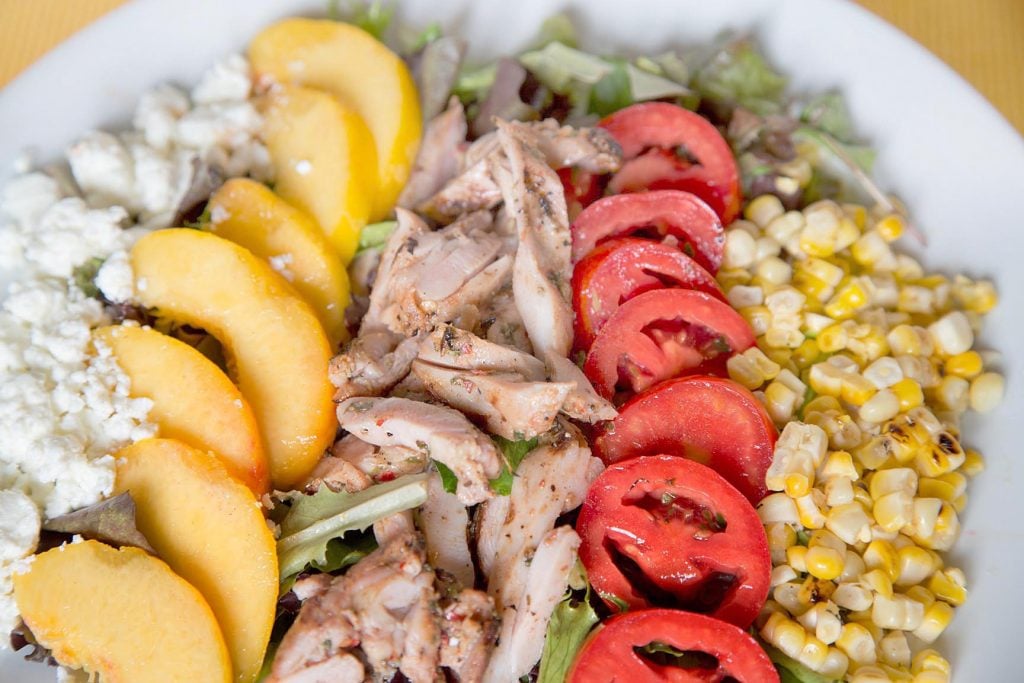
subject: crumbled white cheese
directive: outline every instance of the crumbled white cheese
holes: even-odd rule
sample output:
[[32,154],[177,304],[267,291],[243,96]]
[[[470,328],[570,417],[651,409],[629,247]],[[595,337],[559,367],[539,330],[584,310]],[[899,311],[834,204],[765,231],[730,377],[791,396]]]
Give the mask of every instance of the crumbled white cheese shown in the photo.
[[251,94],[252,80],[248,63],[242,55],[234,54],[227,57],[207,70],[191,94],[192,101],[197,104],[208,104],[216,102],[247,100]]
[[74,177],[90,206],[103,207],[116,205],[135,210],[135,180],[134,163],[130,153],[119,137],[103,131],[90,131],[67,149],[66,154]]
[[103,264],[97,273],[94,282],[106,299],[114,303],[126,303],[132,301],[134,294],[134,275],[129,260],[127,252],[122,250],[111,254]]

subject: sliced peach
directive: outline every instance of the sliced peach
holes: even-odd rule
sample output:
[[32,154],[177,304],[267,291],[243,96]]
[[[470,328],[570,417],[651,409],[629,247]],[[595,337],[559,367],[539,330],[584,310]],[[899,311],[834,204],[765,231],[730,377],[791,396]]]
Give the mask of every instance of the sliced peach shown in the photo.
[[272,485],[279,489],[290,489],[302,482],[334,438],[336,426],[332,400],[333,389],[326,376],[332,348],[313,310],[277,272],[261,259],[235,243],[204,231],[185,229],[165,229],[143,236],[132,249],[130,260],[136,279],[136,296],[143,305],[158,309],[162,316],[206,330],[221,341],[240,389],[254,411],[266,449]]
[[334,347],[349,337],[345,323],[345,310],[349,302],[349,282],[347,272],[338,255],[314,221],[306,214],[283,200],[263,184],[244,178],[234,178],[222,185],[209,201],[211,219],[210,231],[242,246],[271,263],[314,308]]
[[259,503],[250,490],[235,480],[215,457],[172,439],[147,439],[118,451],[115,493],[130,492],[136,503],[136,524],[163,560],[178,574],[195,586],[208,602],[221,627],[231,657],[237,682],[253,681],[261,667],[275,615],[278,592],[278,569],[274,537],[266,524]]
[[275,171],[275,190],[280,196],[314,217],[346,264],[354,256],[360,230],[368,221],[376,188],[375,166],[376,156],[370,132],[356,111],[328,93],[304,87],[291,85],[276,87],[260,99],[259,106],[264,116],[263,136]]
[[255,416],[239,390],[217,366],[192,346],[149,328],[126,326],[107,326],[94,331],[94,339],[109,346],[119,366],[130,379],[132,397],[147,397],[154,402],[148,418],[158,426],[160,436],[177,439],[205,451],[211,451],[219,457],[231,473],[259,496],[268,490],[269,480],[267,461]]
[[96,541],[86,541],[55,548],[35,557],[27,573],[14,575],[14,594],[19,612],[35,637],[64,666],[82,669],[108,683],[156,683],[208,681],[226,683],[232,680],[231,664],[220,628],[211,609],[198,590],[173,572],[167,564],[134,547],[117,549]]
[[422,124],[417,89],[404,61],[368,33],[352,25],[333,21],[291,18],[268,27],[250,43],[249,54],[254,70],[261,76],[267,76],[279,82],[291,82],[314,87],[330,92],[358,111],[372,132],[377,152],[378,172],[377,194],[370,220],[379,220],[390,212],[411,170],[420,141]]

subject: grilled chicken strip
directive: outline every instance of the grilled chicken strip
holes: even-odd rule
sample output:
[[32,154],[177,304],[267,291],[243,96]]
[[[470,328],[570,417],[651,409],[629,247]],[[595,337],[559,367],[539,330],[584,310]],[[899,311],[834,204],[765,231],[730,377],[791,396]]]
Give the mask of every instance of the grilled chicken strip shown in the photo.
[[501,623],[497,646],[493,652],[483,679],[484,683],[504,683],[517,680],[530,672],[542,654],[546,630],[555,607],[565,593],[570,573],[576,561],[580,539],[572,527],[562,526],[548,532],[541,541],[524,572],[525,578],[518,593],[509,596],[510,600],[500,611]]
[[446,110],[432,119],[426,127],[416,159],[408,180],[397,201],[397,207],[411,209],[435,194],[457,175],[461,164],[462,148],[466,145],[467,124],[463,107],[458,98],[452,97]]
[[566,357],[550,354],[545,358],[550,374],[550,380],[571,384],[572,388],[562,406],[562,412],[574,419],[590,423],[614,419],[618,413],[610,402],[597,394],[589,380],[578,366]]
[[422,451],[403,447],[378,447],[363,441],[350,434],[341,438],[333,445],[330,455],[322,459],[314,469],[313,476],[320,476],[327,482],[332,481],[332,474],[336,468],[342,472],[347,471],[335,462],[344,461],[375,482],[390,481],[402,475],[418,473],[426,469],[428,460]]
[[448,325],[436,329],[419,344],[418,360],[440,366],[484,372],[501,372],[516,373],[531,381],[541,381],[545,379],[546,370],[543,362],[531,355],[514,348],[483,339],[470,332]]
[[460,683],[479,683],[482,679],[490,658],[498,628],[493,600],[485,592],[469,589],[461,591],[451,602],[442,605],[441,665],[450,669]]
[[520,373],[499,373],[447,368],[418,360],[413,363],[412,370],[424,383],[432,395],[464,413],[482,418],[488,431],[510,440],[529,439],[550,429],[570,392],[576,388],[572,383],[536,382],[527,381]]
[[453,409],[401,398],[360,398],[350,398],[338,405],[337,414],[341,427],[366,442],[383,447],[399,446],[420,450],[425,456],[443,463],[458,476],[457,496],[464,505],[476,504],[493,497],[488,481],[500,475],[501,461],[493,442],[469,422],[465,416]]
[[386,329],[379,328],[361,332],[342,352],[332,358],[328,370],[328,377],[336,389],[334,401],[342,401],[353,396],[377,396],[385,393],[406,376],[417,353],[417,340],[405,338]]
[[347,573],[334,579],[325,591],[315,594],[304,602],[294,623],[282,640],[273,664],[270,682],[324,680],[316,676],[328,666],[347,677],[327,680],[363,681],[363,666],[350,651],[359,646],[375,680],[387,681],[399,670],[413,683],[433,683],[437,678],[441,640],[440,615],[437,610],[433,571],[425,564],[422,544],[415,532],[405,531],[391,536],[383,545],[351,568]]
[[428,480],[428,496],[426,501],[416,512],[416,522],[424,537],[427,562],[436,569],[443,570],[453,576],[460,586],[472,588],[475,578],[475,572],[468,540],[468,515],[465,507],[456,496],[444,490],[440,477],[436,472],[432,472]]

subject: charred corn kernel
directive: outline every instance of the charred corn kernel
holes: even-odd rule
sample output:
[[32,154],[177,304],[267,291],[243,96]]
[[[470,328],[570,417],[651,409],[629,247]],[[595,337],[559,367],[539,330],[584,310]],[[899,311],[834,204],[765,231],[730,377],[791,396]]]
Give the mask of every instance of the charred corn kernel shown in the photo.
[[804,645],[797,659],[800,663],[814,671],[820,670],[827,657],[829,648],[830,647],[815,636],[808,634],[805,639]]
[[836,641],[836,646],[845,653],[850,660],[859,664],[868,664],[876,662],[876,651],[875,642],[871,635],[870,631],[861,624],[851,622],[845,624],[839,637]]
[[885,531],[895,532],[912,522],[913,511],[913,497],[905,492],[893,492],[875,499],[872,512],[877,524]]
[[847,374],[842,379],[842,383],[841,396],[844,401],[855,406],[863,406],[870,399],[874,396],[877,391],[875,387],[870,381],[859,375]]
[[764,306],[752,306],[737,310],[740,314],[748,323],[756,336],[761,336],[770,328],[772,315],[770,311]]
[[809,549],[805,546],[799,545],[795,545],[786,549],[786,559],[788,564],[797,572],[804,573],[808,571],[806,560]]
[[832,507],[828,512],[826,523],[826,528],[844,542],[851,545],[866,542],[871,539],[871,519],[865,511],[863,506],[858,502],[852,502]]
[[921,622],[913,631],[914,635],[925,643],[933,643],[948,626],[952,620],[954,611],[953,607],[943,601],[936,601],[924,611]]
[[895,630],[886,634],[878,643],[878,650],[880,658],[883,662],[892,666],[901,667],[909,669],[911,662],[911,651],[905,633],[901,631]]
[[931,355],[933,348],[933,343],[930,336],[924,328],[906,324],[901,324],[891,329],[887,336],[891,351],[895,355]]
[[733,228],[727,232],[724,247],[722,265],[727,268],[748,268],[755,262],[756,248],[756,241],[753,235],[746,230]]
[[904,378],[891,386],[891,389],[899,401],[901,413],[922,405],[924,399],[924,395],[920,384],[914,380],[909,378]]
[[951,356],[962,353],[970,349],[974,340],[973,330],[967,317],[963,312],[955,311],[947,314],[927,327],[937,351],[945,356]]
[[971,409],[977,412],[988,412],[994,409],[1001,403],[1005,389],[1005,381],[999,373],[987,372],[978,376],[971,382],[969,392],[969,401]]
[[869,589],[878,596],[889,598],[893,597],[893,592],[892,583],[888,572],[881,569],[874,569],[864,573],[861,577],[862,584]]
[[820,580],[812,576],[808,576],[800,586],[800,590],[798,596],[805,610],[818,603],[829,600],[835,588],[835,584],[830,580]]
[[845,285],[841,286],[825,306],[825,313],[833,318],[844,320],[852,317],[854,313],[868,304],[867,294],[858,280],[852,279]]
[[936,651],[932,649],[923,649],[913,656],[911,666],[911,671],[916,674],[924,672],[936,672],[944,674],[948,676],[951,674],[951,668],[949,662]]
[[794,524],[799,524],[799,517],[796,505],[793,499],[784,493],[774,493],[765,497],[758,503],[757,511],[762,523],[766,525],[775,523]]
[[926,550],[915,545],[911,545],[900,548],[897,552],[898,560],[898,575],[895,582],[898,587],[906,587],[919,584],[926,579],[934,572],[935,568],[931,554]]
[[824,580],[832,580],[842,573],[844,554],[832,548],[823,546],[816,546],[808,549],[804,559],[808,573],[817,578]]
[[936,570],[928,580],[927,587],[937,598],[956,606],[962,605],[966,599],[967,595],[963,574],[959,569],[950,569]]
[[985,467],[984,457],[977,451],[973,449],[966,449],[965,454],[964,461],[959,470],[968,476],[973,477],[984,471]]
[[869,588],[857,583],[848,582],[838,584],[832,596],[832,601],[836,603],[839,607],[855,612],[869,609],[873,601],[873,593]]
[[767,226],[775,219],[783,215],[785,210],[779,198],[771,194],[764,194],[756,197],[750,201],[744,209],[744,217],[758,226],[763,229]]
[[784,564],[773,567],[770,576],[770,585],[773,587],[796,580],[798,576],[797,572],[789,565]]
[[927,609],[936,599],[935,595],[928,589],[920,585],[916,585],[908,588],[904,591],[904,594],[911,599],[922,604]]
[[981,373],[983,366],[982,358],[978,352],[971,350],[951,356],[944,361],[944,372],[948,375],[953,375],[967,379],[971,379]]
[[838,680],[842,679],[845,675],[849,666],[849,659],[838,647],[830,647],[828,654],[818,673],[831,679]]
[[924,606],[920,603],[900,594],[896,594],[891,597],[877,595],[872,606],[871,618],[873,623],[881,629],[897,629],[907,631],[913,631],[921,626],[925,612]]
[[878,569],[884,572],[890,580],[895,580],[899,573],[899,562],[897,552],[890,542],[875,540],[869,543],[863,553],[863,558],[867,567],[872,570]]
[[917,491],[919,479],[915,471],[909,468],[892,468],[875,472],[870,476],[869,490],[873,499],[878,499],[885,495],[896,492],[903,492],[911,496]]
[[905,224],[903,219],[897,214],[889,214],[879,220],[875,225],[875,229],[887,242],[892,242],[898,239],[905,231]]

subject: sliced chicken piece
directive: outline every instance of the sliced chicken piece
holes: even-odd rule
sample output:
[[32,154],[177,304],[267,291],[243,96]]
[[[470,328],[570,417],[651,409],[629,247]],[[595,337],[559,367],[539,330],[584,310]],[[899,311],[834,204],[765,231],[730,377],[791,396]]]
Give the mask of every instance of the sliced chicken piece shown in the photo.
[[436,569],[446,571],[463,587],[473,587],[475,579],[475,572],[468,540],[468,515],[465,507],[456,496],[444,490],[440,476],[434,471],[428,479],[428,494],[426,502],[416,512],[417,525],[424,537],[427,562]]
[[453,409],[401,398],[351,398],[341,403],[336,410],[341,427],[365,441],[381,447],[401,446],[416,449],[447,466],[458,478],[457,498],[465,505],[473,505],[493,497],[488,481],[500,475],[502,464],[493,442],[469,422],[465,416]]
[[426,403],[434,403],[435,400],[420,379],[415,374],[411,373],[391,390],[390,396],[398,398],[404,398]]
[[489,372],[504,372],[517,373],[530,381],[541,381],[545,379],[545,364],[528,353],[481,338],[470,332],[450,325],[445,325],[436,329],[421,342],[419,348],[418,359],[436,365],[448,367]]
[[499,120],[497,136],[508,163],[508,169],[496,167],[495,172],[507,210],[515,219],[518,243],[512,279],[516,306],[536,353],[541,356],[551,353],[567,356],[572,344],[572,310],[569,302],[572,267],[570,257],[571,238],[563,190],[558,176],[539,155],[536,149],[528,147],[523,141],[523,125]]
[[[265,679],[265,683],[363,683],[365,679],[365,671],[362,663],[355,655],[344,653],[330,656],[326,659],[309,665],[293,673],[273,673]],[[275,659],[275,671],[277,660]]]
[[374,522],[372,529],[378,545],[388,544],[404,535],[417,533],[411,510],[405,510],[383,517]]
[[316,573],[297,579],[293,585],[292,591],[298,599],[302,602],[312,597],[323,594],[329,588],[334,577],[332,575],[323,573]]
[[434,194],[416,206],[418,212],[440,223],[447,223],[456,217],[470,212],[492,209],[502,201],[502,194],[492,175],[488,161],[486,158],[469,167]]
[[452,96],[446,110],[432,119],[426,127],[416,159],[407,182],[397,201],[397,206],[404,208],[411,209],[435,194],[458,173],[461,161],[461,149],[465,144],[467,133],[467,124],[462,104],[458,98]]
[[[402,475],[419,473],[426,469],[429,460],[421,451],[403,447],[387,447],[381,448],[365,442],[350,434],[337,441],[332,448],[331,455],[324,458],[321,462],[335,460],[346,461],[375,482],[384,482],[393,480]],[[315,475],[321,465],[318,463],[318,468],[313,471]],[[328,464],[323,464],[324,468],[330,468]]]
[[479,683],[482,679],[491,655],[498,629],[493,600],[485,592],[469,589],[462,591],[448,604],[442,606],[442,629],[440,658],[441,666],[449,668],[460,683]]
[[341,353],[332,358],[328,370],[328,377],[336,389],[334,400],[341,401],[353,396],[377,396],[385,393],[409,373],[412,361],[416,357],[418,344],[416,340],[403,337],[386,329],[363,330]]
[[448,368],[417,360],[412,365],[413,373],[422,380],[432,395],[464,413],[482,418],[488,431],[511,440],[529,439],[550,429],[568,395],[576,386],[570,383],[532,382],[517,373],[497,373]]
[[478,561],[488,581],[488,591],[495,599],[496,605],[501,609],[523,591],[528,559],[548,532],[552,529],[558,516],[580,505],[590,484],[601,470],[600,463],[581,442],[582,438],[575,430],[567,430],[556,442],[537,447],[521,462],[514,478],[511,495],[494,498],[483,505],[478,513],[477,539]]
[[484,683],[503,683],[516,680],[530,672],[541,656],[547,627],[554,609],[565,593],[570,573],[577,559],[580,538],[570,526],[562,526],[547,533],[541,541],[525,569],[525,578],[517,593],[509,595],[509,599],[500,611],[501,621],[498,644],[492,654],[483,679]]
[[562,412],[574,419],[590,423],[614,419],[618,413],[611,403],[597,394],[589,380],[578,366],[570,360],[557,354],[549,354],[546,359],[551,381],[568,383],[574,385],[562,407]]
[[526,327],[517,307],[511,281],[508,285],[496,291],[485,304],[480,313],[481,320],[478,331],[490,341],[507,346],[513,347],[527,353],[533,353],[533,347],[527,334]]
[[622,161],[622,150],[611,134],[602,128],[586,127],[560,126],[555,119],[547,119],[543,121],[518,123],[518,135],[526,145],[537,149],[548,165],[556,169],[574,167],[590,173],[606,173],[618,170]]
[[372,485],[373,481],[369,476],[351,462],[342,458],[330,455],[321,459],[314,468],[304,487],[307,493],[314,493],[325,485],[332,491],[338,492],[343,490],[352,493],[362,490]]
[[285,678],[315,667],[322,667],[333,659],[355,658],[352,652],[358,645],[375,680],[389,680],[399,669],[412,683],[433,683],[438,675],[440,640],[440,615],[436,606],[437,596],[433,586],[434,574],[424,560],[422,543],[414,532],[404,531],[392,536],[380,547],[340,576],[333,579],[326,590],[309,598],[304,602],[294,623],[283,639],[272,666],[272,680],[318,680],[314,678],[293,679]]
[[384,308],[392,299],[396,278],[412,260],[412,253],[422,237],[430,232],[429,227],[420,217],[410,211],[396,209],[397,226],[390,235],[382,252],[370,293],[368,310],[363,320],[360,332],[387,327],[382,323],[381,315]]

